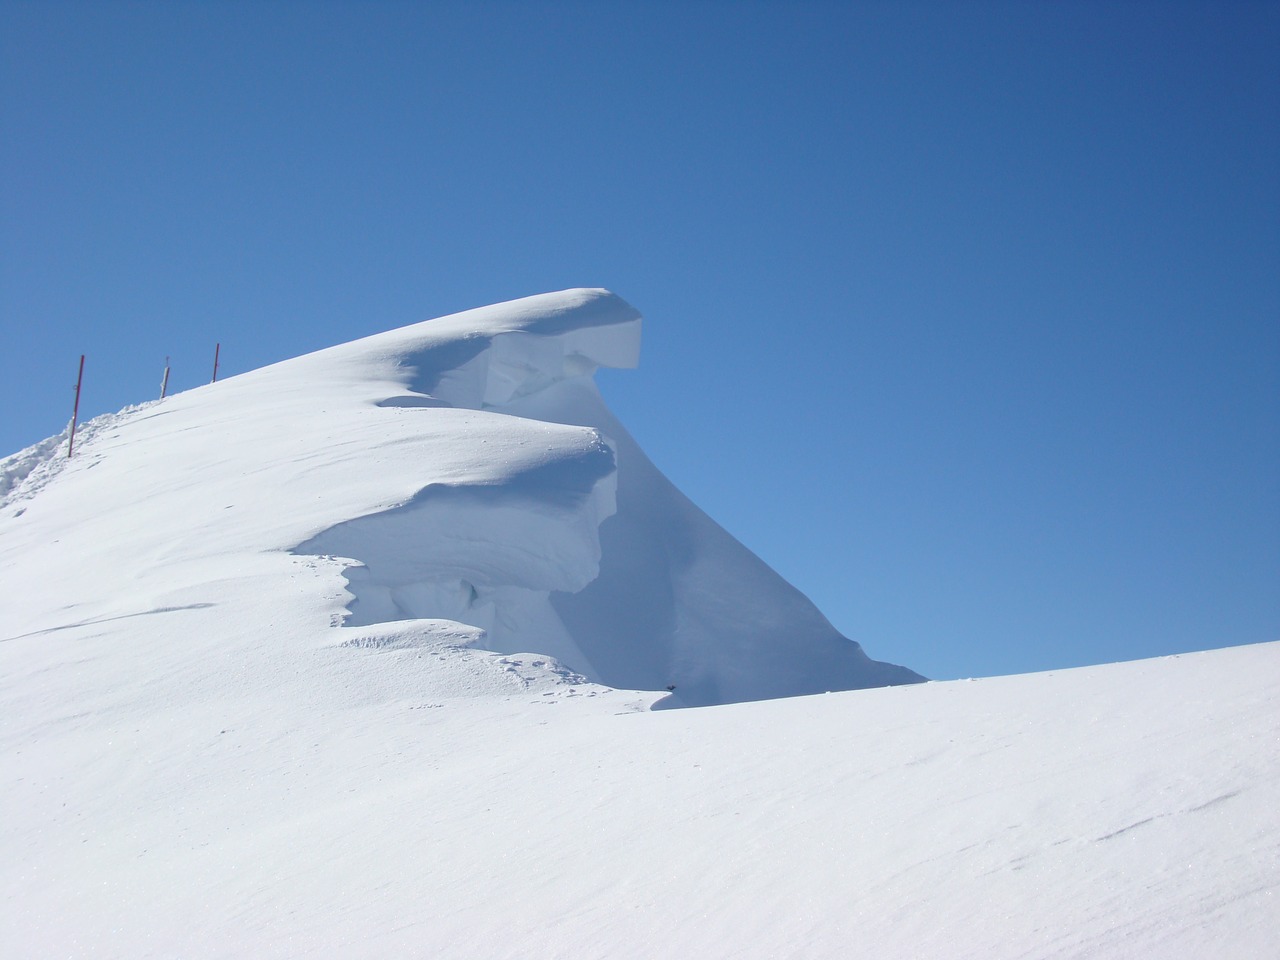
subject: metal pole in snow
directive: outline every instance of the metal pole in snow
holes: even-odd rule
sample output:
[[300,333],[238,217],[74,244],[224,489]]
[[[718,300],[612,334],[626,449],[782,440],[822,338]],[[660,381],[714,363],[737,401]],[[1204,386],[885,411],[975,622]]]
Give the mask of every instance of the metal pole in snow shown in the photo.
[[216,383],[217,379],[220,349],[220,343],[215,344],[215,358],[212,378],[211,383]]
[[166,358],[161,387],[160,399],[164,399],[167,392],[167,384],[170,372],[170,359],[167,355]]
[[76,427],[78,418],[78,408],[80,400],[82,382],[85,356],[81,354],[79,364],[79,372],[76,386],[75,399],[73,410],[73,418],[71,423],[68,450],[68,460],[72,454]]

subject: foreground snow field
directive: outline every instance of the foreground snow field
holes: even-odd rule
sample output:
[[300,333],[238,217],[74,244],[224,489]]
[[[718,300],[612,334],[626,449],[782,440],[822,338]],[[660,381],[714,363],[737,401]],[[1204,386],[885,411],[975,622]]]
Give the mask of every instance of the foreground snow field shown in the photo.
[[596,365],[636,362],[639,315],[605,291],[569,291],[444,318],[298,359],[87,424],[68,463],[56,438],[0,462],[0,945],[13,957],[1262,957],[1280,940],[1280,643],[1031,676],[923,684],[909,670],[869,660],[799,594],[677,493],[606,411],[589,377]]
[[[3,938],[15,956],[214,957],[1132,957],[1268,957],[1279,933],[1280,810],[1280,644],[1048,674],[931,684],[680,711],[640,713],[649,697],[581,685],[469,698],[395,692],[380,702],[330,702],[319,688],[246,691],[233,663],[206,663],[222,675],[223,694],[189,701],[172,688],[176,663],[159,661],[136,685],[151,690],[127,706],[105,685],[88,703],[57,702],[39,673],[4,672]],[[434,650],[360,649],[357,682],[412,666],[430,672]]]

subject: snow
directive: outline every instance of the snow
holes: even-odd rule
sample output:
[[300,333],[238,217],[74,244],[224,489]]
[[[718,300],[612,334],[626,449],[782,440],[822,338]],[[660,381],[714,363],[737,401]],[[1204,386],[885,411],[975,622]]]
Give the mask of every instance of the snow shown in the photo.
[[[666,480],[606,409],[591,377],[598,365],[637,363],[640,316],[622,300],[603,290],[574,290],[475,310],[334,347],[87,424],[63,484],[42,496],[7,532],[1,555],[26,556],[38,541],[57,551],[48,561],[77,582],[96,584],[84,599],[86,617],[117,615],[115,603],[145,580],[158,608],[204,602],[208,584],[229,581],[251,566],[261,591],[277,594],[294,588],[300,555],[343,558],[347,596],[339,600],[333,579],[313,578],[291,624],[340,619],[352,626],[417,619],[451,619],[485,631],[479,642],[492,651],[548,653],[595,681],[622,688],[675,689],[671,704],[698,705],[917,681],[912,671],[871,660],[830,625],[811,603],[697,509]],[[64,624],[43,565],[21,564],[15,593],[32,600],[14,613],[22,634]],[[224,618],[222,611],[189,615],[194,631]],[[130,542],[130,562],[114,559],[121,541]]]
[[633,366],[638,360],[640,315],[607,291],[575,290],[489,307],[363,339],[81,425],[73,460],[57,437],[0,461],[0,936],[8,955],[39,957],[649,957],[656,953],[696,957],[1237,957],[1266,955],[1280,932],[1274,893],[1280,884],[1280,643],[1040,675],[922,684],[910,671],[871,660],[782,579],[678,493],[609,413],[590,378],[598,365]]

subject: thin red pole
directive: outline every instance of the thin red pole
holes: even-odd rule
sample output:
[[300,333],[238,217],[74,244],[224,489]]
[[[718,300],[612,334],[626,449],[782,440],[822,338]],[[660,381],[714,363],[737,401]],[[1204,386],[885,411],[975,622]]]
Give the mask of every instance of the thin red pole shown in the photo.
[[73,418],[71,423],[68,450],[68,459],[72,454],[75,434],[78,418],[78,409],[80,400],[85,356],[81,354],[79,364],[79,370],[75,395],[75,401],[73,411]]
[[218,370],[220,349],[220,343],[215,344],[215,358],[213,372],[212,383],[216,383]]

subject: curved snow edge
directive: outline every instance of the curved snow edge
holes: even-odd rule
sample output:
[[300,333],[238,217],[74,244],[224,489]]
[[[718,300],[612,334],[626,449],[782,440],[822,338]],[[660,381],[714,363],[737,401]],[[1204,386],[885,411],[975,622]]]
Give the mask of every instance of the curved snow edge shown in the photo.
[[[612,444],[594,428],[565,426],[583,440],[573,449],[550,450],[546,460],[496,483],[430,483],[402,505],[337,524],[297,546],[293,552],[350,558],[345,574],[351,599],[343,626],[354,627],[418,619],[448,620],[483,630],[482,648],[507,653],[535,650],[587,672],[593,669],[551,604],[551,593],[576,593],[598,576],[601,553],[599,525],[616,511],[616,455]],[[398,347],[392,357],[410,394],[384,397],[375,405],[432,417],[434,408],[451,407],[503,413],[510,405],[570,380],[590,381],[599,366],[628,367],[639,362],[640,314],[609,291],[584,289],[540,296],[442,318],[358,342],[366,348]],[[537,442],[545,442],[542,420],[538,424]]]

